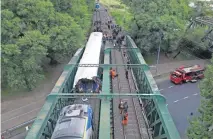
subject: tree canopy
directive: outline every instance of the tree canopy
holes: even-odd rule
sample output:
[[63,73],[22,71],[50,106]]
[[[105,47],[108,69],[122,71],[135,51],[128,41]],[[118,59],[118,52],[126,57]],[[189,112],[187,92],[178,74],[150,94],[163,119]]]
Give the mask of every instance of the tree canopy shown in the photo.
[[25,88],[30,90],[34,88],[38,81],[44,78],[44,75],[42,66],[44,59],[48,58],[50,60],[50,64],[56,64],[62,62],[65,57],[73,55],[77,48],[81,47],[85,44],[86,34],[90,30],[92,13],[94,4],[94,0],[90,1],[86,0],[65,0],[61,1],[55,0],[12,0],[8,1],[4,0],[2,3],[2,16],[1,20],[2,24],[2,31],[1,29],[2,38],[2,87],[12,89]]
[[151,1],[145,0],[134,0],[130,1],[126,0],[123,0],[125,4],[130,5],[131,8],[134,15],[134,19],[132,23],[132,26],[131,35],[135,41],[138,47],[142,49],[144,53],[153,51],[157,48],[160,41],[160,38],[162,38],[162,43],[165,45],[162,45],[164,50],[167,51],[178,43],[180,38],[183,36],[190,14],[190,9],[188,6],[188,2],[184,0],[155,0]]
[[203,98],[201,101],[201,105],[199,109],[200,116],[192,118],[194,119],[190,121],[190,127],[189,127],[187,132],[188,134],[188,138],[191,139],[211,139],[213,134],[213,94],[213,72],[213,57],[211,61],[212,62],[211,64],[207,66],[205,73],[205,77],[202,82],[200,86],[200,89],[201,95]]

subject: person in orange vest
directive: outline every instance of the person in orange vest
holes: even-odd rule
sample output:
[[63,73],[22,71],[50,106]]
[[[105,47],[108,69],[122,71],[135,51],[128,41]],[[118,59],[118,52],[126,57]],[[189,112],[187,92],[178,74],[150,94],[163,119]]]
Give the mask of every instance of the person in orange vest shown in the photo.
[[113,79],[119,75],[115,73],[117,72],[113,69],[111,69],[110,72],[110,74],[112,78]]
[[125,125],[129,124],[128,123],[128,113],[126,113],[125,112],[124,117],[122,121],[122,124]]

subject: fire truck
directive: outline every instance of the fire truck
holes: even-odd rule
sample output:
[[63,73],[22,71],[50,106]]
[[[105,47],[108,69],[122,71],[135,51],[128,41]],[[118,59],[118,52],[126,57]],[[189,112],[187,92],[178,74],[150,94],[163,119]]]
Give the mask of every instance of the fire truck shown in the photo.
[[186,67],[182,66],[178,68],[170,74],[170,79],[173,83],[177,84],[181,84],[187,82],[195,82],[199,79],[205,78],[204,77],[204,73],[203,73],[205,69],[199,65],[193,65],[195,66]]

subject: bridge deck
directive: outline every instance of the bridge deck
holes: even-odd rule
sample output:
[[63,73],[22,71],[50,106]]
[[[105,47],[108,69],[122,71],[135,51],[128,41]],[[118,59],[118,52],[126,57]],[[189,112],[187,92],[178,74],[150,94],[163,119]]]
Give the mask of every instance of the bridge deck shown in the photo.
[[[122,118],[120,114],[118,108],[118,106],[120,99],[118,98],[114,99],[113,100],[113,111],[114,131],[114,138],[117,139],[123,139],[127,138],[136,139],[146,139],[150,138],[148,136],[146,127],[141,110],[141,107],[137,98],[133,98],[125,99],[128,103],[129,108],[128,109],[129,120],[127,126],[123,127],[121,123]],[[125,72],[126,68],[118,66],[120,67],[113,67],[117,72],[119,74],[118,77],[112,80],[112,84],[113,92],[121,92],[119,93],[126,92],[135,92],[136,90],[135,86],[131,72],[131,70],[128,70],[129,76],[128,74],[128,79],[126,79]],[[111,52],[112,64],[126,64],[127,60],[126,57],[123,56],[122,52],[117,51],[119,50],[115,50]]]

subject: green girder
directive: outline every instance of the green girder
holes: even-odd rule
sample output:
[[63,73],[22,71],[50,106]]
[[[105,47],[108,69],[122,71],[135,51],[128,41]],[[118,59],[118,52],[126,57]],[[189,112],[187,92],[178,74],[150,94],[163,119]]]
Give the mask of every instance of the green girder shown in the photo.
[[87,93],[52,93],[47,96],[47,98],[53,99],[58,98],[80,98],[84,97],[89,98],[95,98],[104,99],[108,100],[116,97],[123,98],[127,98],[134,97],[146,99],[155,99],[161,102],[165,103],[166,101],[165,97],[163,95],[159,94],[143,94],[139,92],[133,93],[129,94],[131,93],[126,93],[122,94],[116,93],[111,94],[105,93],[102,92],[101,94]]

